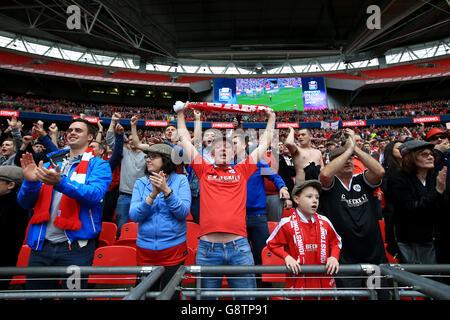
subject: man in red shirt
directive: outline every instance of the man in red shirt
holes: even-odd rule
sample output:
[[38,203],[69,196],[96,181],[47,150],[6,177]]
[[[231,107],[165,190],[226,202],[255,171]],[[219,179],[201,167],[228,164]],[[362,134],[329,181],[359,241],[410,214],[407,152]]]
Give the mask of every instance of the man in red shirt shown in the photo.
[[[186,126],[184,112],[188,104],[186,103],[183,109],[177,112],[177,126],[181,144],[200,183],[200,227],[199,234],[200,240],[197,248],[196,265],[255,265],[247,238],[246,223],[246,207],[247,181],[257,169],[256,163],[262,158],[271,142],[275,121],[275,114],[272,110],[266,111],[268,118],[266,129],[260,138],[259,145],[247,158],[236,165],[231,166],[234,155],[233,145],[232,141],[226,138],[216,137],[211,147],[211,156],[214,161],[214,165],[205,160],[192,144],[190,136]],[[253,274],[238,275],[238,277],[227,276],[228,283],[231,288],[241,289],[256,288],[256,282]],[[202,281],[202,287],[209,288],[221,288],[222,279],[214,274],[209,280],[206,274]]]

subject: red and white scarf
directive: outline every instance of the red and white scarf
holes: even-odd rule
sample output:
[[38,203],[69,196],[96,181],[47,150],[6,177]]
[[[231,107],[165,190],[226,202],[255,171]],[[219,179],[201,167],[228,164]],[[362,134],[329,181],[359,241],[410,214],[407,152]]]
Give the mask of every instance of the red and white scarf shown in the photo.
[[[298,254],[299,256],[297,261],[301,264],[306,264],[306,258],[304,241],[303,230],[299,226],[299,219],[300,219],[297,209],[292,213],[291,220],[291,225],[294,231],[294,241],[298,250]],[[316,242],[319,246],[317,251],[319,256],[319,260],[321,264],[325,264],[327,259],[327,251],[326,230],[324,226],[324,222],[317,213],[314,213],[314,217],[316,222],[316,232],[317,238]]]
[[[324,220],[316,213],[314,213],[314,216],[316,224],[316,244],[318,244],[317,255],[318,253],[318,260],[321,264],[325,265],[327,261],[328,253],[327,236],[327,232],[324,225]],[[291,226],[294,231],[294,242],[298,250],[298,257],[297,262],[302,265],[307,264],[306,258],[306,254],[305,243],[304,244],[305,239],[302,228],[300,228],[299,221],[300,219],[298,209],[291,214]],[[320,283],[322,288],[334,288],[335,286],[334,277],[327,275],[321,275]],[[295,287],[305,287],[304,282],[306,278],[302,279],[296,279],[296,283],[300,283],[302,284]],[[305,277],[305,274],[302,275]]]
[[[65,230],[79,230],[81,227],[81,222],[79,219],[79,215],[81,207],[81,203],[78,201],[65,195],[63,195],[61,199],[57,216],[54,221],[55,226]],[[34,213],[30,221],[31,224],[39,224],[50,220],[50,209],[53,192],[53,186],[51,185],[42,184],[42,185],[38,199],[34,208]],[[88,148],[83,154],[80,162],[71,175],[70,180],[83,184],[85,183],[88,164],[91,158],[95,157],[93,149]],[[48,170],[54,170],[53,166],[49,166]]]
[[[189,102],[187,108],[192,109],[209,112],[219,112],[219,113],[223,112],[240,114],[244,114],[264,112],[266,110],[271,108],[267,106],[263,105],[253,105],[231,104],[220,103],[200,102]],[[173,107],[175,112],[177,112],[183,108],[184,103],[177,101]]]

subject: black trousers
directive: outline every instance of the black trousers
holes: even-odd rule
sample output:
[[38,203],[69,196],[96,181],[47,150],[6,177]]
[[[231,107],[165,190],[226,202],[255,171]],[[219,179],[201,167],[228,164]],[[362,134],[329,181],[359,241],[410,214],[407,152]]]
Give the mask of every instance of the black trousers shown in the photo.
[[103,200],[103,208],[102,221],[107,222],[113,222],[113,219],[116,208],[117,202],[119,195],[119,186],[117,186],[117,187],[107,192],[106,193]]

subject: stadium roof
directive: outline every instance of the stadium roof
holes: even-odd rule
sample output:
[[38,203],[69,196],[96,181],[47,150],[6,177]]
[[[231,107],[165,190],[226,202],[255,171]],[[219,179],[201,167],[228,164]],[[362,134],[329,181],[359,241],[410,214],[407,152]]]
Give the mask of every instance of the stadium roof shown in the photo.
[[[347,63],[377,59],[387,60],[385,54],[394,48],[405,47],[446,39],[450,36],[450,8],[448,0],[359,0],[271,1],[159,0],[152,1],[136,0],[77,0],[73,1],[15,0],[3,0],[0,5],[0,30],[24,36],[72,46],[128,54],[140,58],[131,62],[136,67],[149,64],[171,66],[176,68],[178,64],[198,66],[215,66],[243,68],[252,71],[273,70],[294,65],[296,61],[307,58],[336,57]],[[67,22],[74,12],[67,9],[74,4],[80,9],[81,23],[78,29],[69,29]],[[380,9],[380,29],[376,28],[374,17],[373,5]],[[367,28],[374,23],[375,29]]]

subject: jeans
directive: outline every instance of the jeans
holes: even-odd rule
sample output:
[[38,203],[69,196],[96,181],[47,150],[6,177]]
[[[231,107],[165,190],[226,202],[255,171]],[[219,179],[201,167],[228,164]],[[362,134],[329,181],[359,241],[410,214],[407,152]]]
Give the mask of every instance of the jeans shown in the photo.
[[400,250],[399,261],[400,263],[413,264],[435,264],[437,263],[434,245],[432,242],[426,243],[406,243],[398,242],[399,252]]
[[[232,265],[254,265],[253,257],[250,246],[246,238],[240,238],[240,239],[225,243],[214,243],[206,241],[200,239],[197,249],[196,260],[197,265],[211,266]],[[241,290],[252,290],[256,289],[256,283],[254,274],[249,273],[245,274],[227,275],[227,281],[230,288]],[[222,276],[219,274],[202,274],[201,285],[202,288],[211,289],[220,289],[222,286]],[[239,298],[243,300],[250,298]]]
[[131,196],[120,194],[117,201],[116,212],[116,222],[118,227],[117,236],[117,240],[120,236],[121,227],[126,223],[129,222],[130,216],[129,218],[129,213],[131,202]]
[[[80,248],[78,241],[73,242],[69,248],[68,242],[65,242],[53,244],[45,239],[42,250],[38,251],[31,250],[28,266],[37,266],[41,267],[52,266],[91,266],[93,262],[96,245],[95,239],[90,239],[86,245]],[[63,277],[60,286],[60,281],[61,276],[54,276],[55,280],[49,279],[54,277],[50,276],[44,276],[47,280],[39,280],[43,276],[27,276],[26,287],[27,290],[60,289],[59,288],[67,289],[69,277],[75,273],[69,272],[66,277]],[[80,280],[80,289],[86,289],[88,286],[87,280]]]

